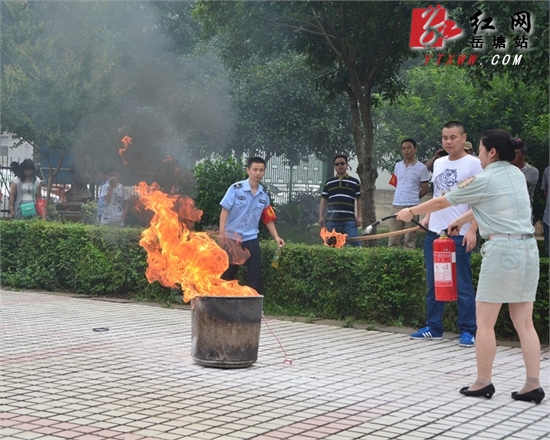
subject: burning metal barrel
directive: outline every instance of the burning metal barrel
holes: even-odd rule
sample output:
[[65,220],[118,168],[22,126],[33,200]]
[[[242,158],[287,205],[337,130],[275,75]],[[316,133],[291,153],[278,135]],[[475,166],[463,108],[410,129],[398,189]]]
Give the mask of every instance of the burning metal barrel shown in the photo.
[[198,364],[209,367],[226,368],[240,368],[247,367],[256,362],[258,353],[261,324],[263,296],[197,296],[191,299],[192,329],[191,356]]

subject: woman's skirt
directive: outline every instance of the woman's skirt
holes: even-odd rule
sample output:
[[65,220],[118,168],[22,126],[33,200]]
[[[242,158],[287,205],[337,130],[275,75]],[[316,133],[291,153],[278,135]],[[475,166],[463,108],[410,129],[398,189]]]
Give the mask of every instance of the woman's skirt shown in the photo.
[[476,294],[476,301],[496,303],[534,302],[539,278],[539,254],[536,239],[532,238],[524,240],[489,240],[483,244],[481,251],[483,257]]

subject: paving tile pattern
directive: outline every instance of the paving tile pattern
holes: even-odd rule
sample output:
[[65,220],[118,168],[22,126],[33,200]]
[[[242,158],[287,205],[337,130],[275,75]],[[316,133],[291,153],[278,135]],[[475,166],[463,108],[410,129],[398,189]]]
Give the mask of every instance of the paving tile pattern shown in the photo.
[[[491,400],[462,397],[457,390],[475,381],[475,353],[473,349],[460,348],[456,340],[410,341],[407,335],[274,320],[263,323],[258,361],[249,368],[229,370],[201,367],[190,357],[191,315],[189,310],[159,308],[136,304],[123,304],[36,292],[0,291],[0,439],[80,440],[271,439],[412,439],[532,440],[550,438],[549,398],[540,405],[513,401],[509,394],[523,385],[524,371],[520,348],[499,346],[494,368],[494,382],[497,392]],[[548,351],[542,351],[542,384],[549,391],[550,357]],[[281,348],[274,335],[279,339],[292,363],[286,362]],[[92,331],[104,327],[110,330],[103,332]]]

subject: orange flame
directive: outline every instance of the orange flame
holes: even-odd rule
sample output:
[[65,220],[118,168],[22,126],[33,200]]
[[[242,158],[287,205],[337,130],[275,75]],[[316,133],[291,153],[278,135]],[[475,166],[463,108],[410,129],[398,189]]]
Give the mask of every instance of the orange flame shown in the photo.
[[119,149],[119,154],[122,160],[124,165],[126,165],[128,164],[124,158],[123,154],[132,143],[132,138],[128,136],[124,136],[121,140],[121,141],[124,145],[124,147]]
[[347,234],[342,234],[335,231],[334,228],[331,233],[325,228],[323,227],[320,232],[320,235],[323,240],[324,245],[337,248],[341,248],[345,246]]
[[196,208],[192,199],[179,195],[163,193],[155,182],[150,187],[144,182],[140,182],[138,189],[141,196],[139,205],[154,212],[149,228],[143,231],[140,245],[148,252],[146,276],[150,283],[157,281],[165,287],[181,288],[184,293],[184,301],[187,302],[196,296],[259,296],[255,290],[246,286],[240,286],[237,281],[221,281],[220,277],[229,265],[229,258],[227,253],[205,233],[189,231],[189,227],[201,219],[202,211]]

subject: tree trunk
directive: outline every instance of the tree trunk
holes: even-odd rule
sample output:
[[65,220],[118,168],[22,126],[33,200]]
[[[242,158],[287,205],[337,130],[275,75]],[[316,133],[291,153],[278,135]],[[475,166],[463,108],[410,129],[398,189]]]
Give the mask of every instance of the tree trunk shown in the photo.
[[[371,86],[367,84],[360,86],[354,67],[348,67],[352,80],[350,89],[348,89],[348,94],[350,102],[355,147],[359,165],[357,171],[361,181],[362,221],[362,227],[370,225],[376,221],[376,214],[374,194],[376,181],[378,174],[374,166],[373,153],[374,126],[372,118],[372,109]],[[375,246],[374,241],[369,241],[366,246]]]

